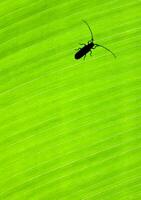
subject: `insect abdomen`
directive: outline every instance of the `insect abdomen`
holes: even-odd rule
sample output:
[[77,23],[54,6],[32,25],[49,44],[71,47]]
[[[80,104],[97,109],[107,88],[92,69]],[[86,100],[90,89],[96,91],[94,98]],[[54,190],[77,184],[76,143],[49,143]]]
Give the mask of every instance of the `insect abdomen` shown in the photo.
[[75,54],[75,59],[79,59],[85,55],[81,50],[79,51]]
[[78,51],[75,55],[75,59],[79,59],[84,56],[89,52],[90,52],[94,45],[94,43],[92,42],[86,45]]
[[78,51],[75,55],[75,59],[79,59],[85,55],[90,51],[91,47],[88,45],[85,46]]

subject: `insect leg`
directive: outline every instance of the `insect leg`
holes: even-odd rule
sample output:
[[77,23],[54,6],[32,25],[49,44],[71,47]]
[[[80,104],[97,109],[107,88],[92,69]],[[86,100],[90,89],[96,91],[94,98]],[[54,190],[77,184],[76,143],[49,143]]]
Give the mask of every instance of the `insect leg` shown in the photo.
[[84,55],[83,59],[85,60],[86,55]]
[[81,43],[78,44],[86,46],[84,45],[86,44]]
[[90,56],[92,56],[92,51],[90,51]]

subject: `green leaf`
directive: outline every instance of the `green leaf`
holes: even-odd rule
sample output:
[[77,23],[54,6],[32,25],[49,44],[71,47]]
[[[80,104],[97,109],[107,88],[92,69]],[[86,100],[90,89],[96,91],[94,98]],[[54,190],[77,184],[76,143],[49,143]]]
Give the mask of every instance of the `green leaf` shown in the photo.
[[[141,143],[141,102],[141,58],[140,53],[141,27],[140,1],[114,0],[107,1],[87,0],[59,0],[36,0],[0,0],[0,7],[0,200],[141,200],[141,194],[141,168],[141,155],[140,151]],[[74,60],[75,49],[80,48],[79,43],[87,43],[90,39],[90,32],[82,20],[86,20],[93,31],[95,42],[107,47],[117,55],[116,59],[107,51],[102,48],[93,49],[92,57],[88,54],[85,60]]]

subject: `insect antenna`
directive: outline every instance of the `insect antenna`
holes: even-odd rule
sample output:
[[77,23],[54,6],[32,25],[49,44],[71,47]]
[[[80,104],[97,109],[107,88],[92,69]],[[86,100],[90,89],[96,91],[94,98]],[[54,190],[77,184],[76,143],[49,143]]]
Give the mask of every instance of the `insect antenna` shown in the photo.
[[98,47],[98,46],[103,48],[110,52],[116,59],[116,56],[111,50],[104,46],[103,45],[95,44],[96,47]]
[[91,41],[94,41],[93,34],[91,29],[88,23],[84,20],[82,20],[88,27],[91,34]]

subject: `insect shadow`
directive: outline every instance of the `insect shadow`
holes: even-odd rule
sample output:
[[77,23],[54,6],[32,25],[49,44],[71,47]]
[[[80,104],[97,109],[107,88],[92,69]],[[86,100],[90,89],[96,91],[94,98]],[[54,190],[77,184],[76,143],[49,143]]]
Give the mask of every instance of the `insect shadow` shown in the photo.
[[88,27],[89,30],[91,34],[91,40],[87,42],[89,43],[85,44],[79,44],[84,46],[82,48],[78,48],[76,53],[75,55],[75,59],[79,59],[83,57],[85,60],[86,54],[90,52],[90,55],[92,55],[92,49],[95,49],[97,47],[101,47],[108,51],[116,58],[116,55],[109,49],[102,45],[94,43],[94,39],[92,31],[88,23],[84,20],[82,20]]

